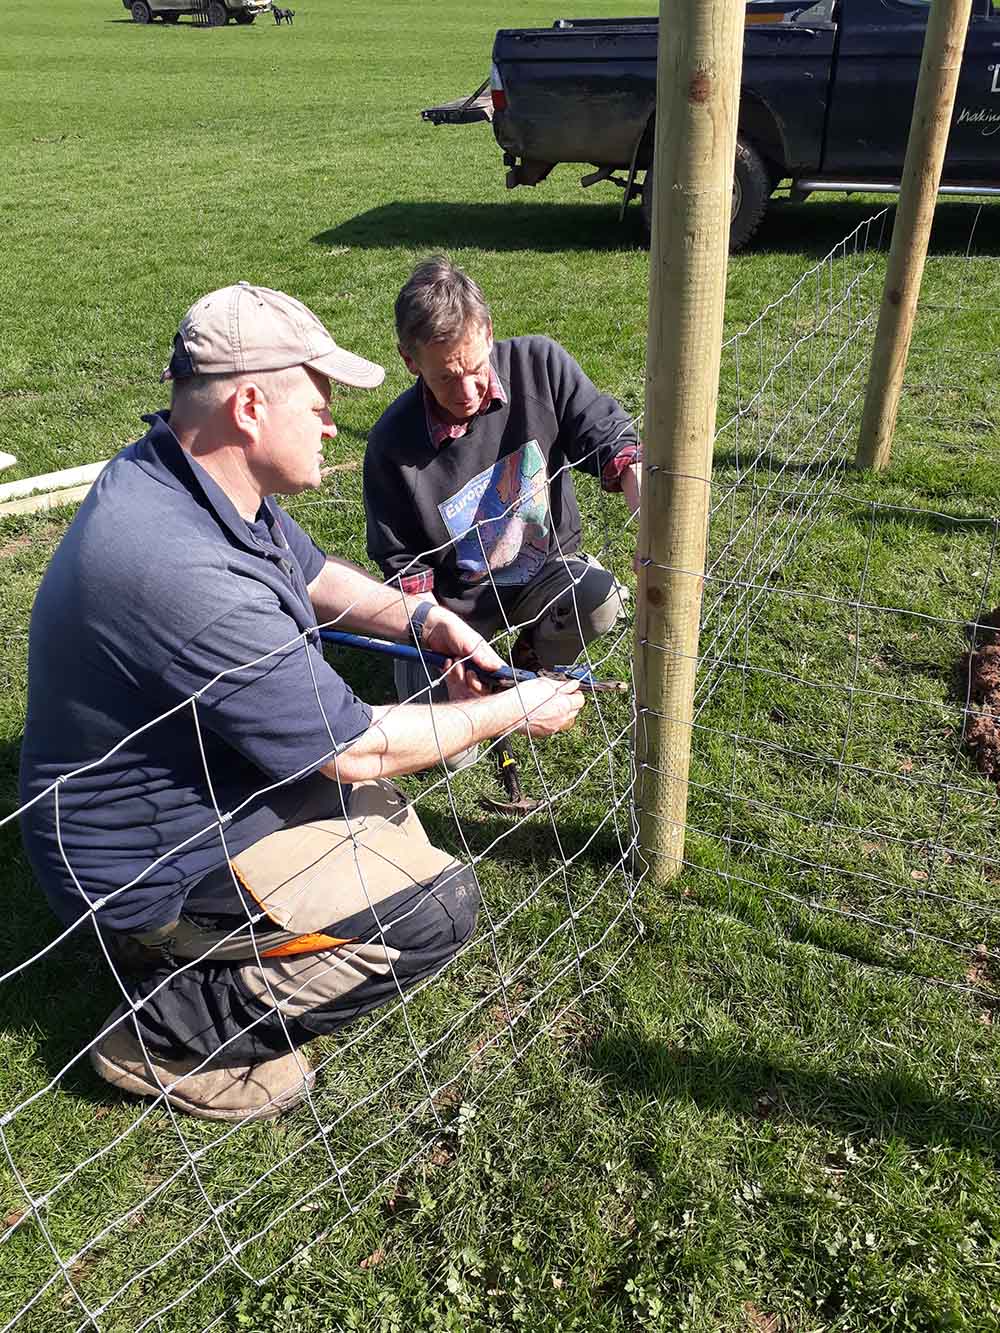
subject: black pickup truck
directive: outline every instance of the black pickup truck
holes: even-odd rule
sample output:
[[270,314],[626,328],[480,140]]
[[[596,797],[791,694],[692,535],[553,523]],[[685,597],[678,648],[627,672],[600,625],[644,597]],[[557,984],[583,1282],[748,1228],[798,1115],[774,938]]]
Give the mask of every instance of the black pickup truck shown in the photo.
[[[899,186],[930,0],[797,0],[749,0],[747,13],[730,244],[737,251],[753,237],[779,182],[791,180],[791,198],[803,199],[815,191],[895,192]],[[613,20],[557,20],[550,29],[503,29],[495,35],[491,76],[472,96],[423,111],[423,118],[439,125],[490,119],[507,168],[507,187],[539,184],[559,162],[583,163],[594,168],[580,180],[584,187],[608,180],[624,189],[623,207],[639,196],[649,225],[658,20],[648,17]],[[974,0],[941,189],[954,194],[1000,194],[1000,7],[1000,0]]]

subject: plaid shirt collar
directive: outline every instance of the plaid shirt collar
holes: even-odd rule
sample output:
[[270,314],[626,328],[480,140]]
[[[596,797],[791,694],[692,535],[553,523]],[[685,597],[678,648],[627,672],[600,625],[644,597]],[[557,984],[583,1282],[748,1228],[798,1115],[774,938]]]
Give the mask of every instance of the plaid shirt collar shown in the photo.
[[[448,441],[460,438],[466,434],[468,427],[467,422],[453,423],[445,419],[435,399],[421,379],[426,424],[429,436],[435,449],[439,449]],[[507,403],[507,396],[491,362],[489,370],[489,380],[485,395],[476,415],[483,415]]]

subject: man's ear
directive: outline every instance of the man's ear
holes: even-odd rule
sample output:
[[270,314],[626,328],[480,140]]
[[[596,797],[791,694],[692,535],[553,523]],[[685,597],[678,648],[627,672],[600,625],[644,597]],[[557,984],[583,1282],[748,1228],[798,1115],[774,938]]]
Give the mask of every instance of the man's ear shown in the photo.
[[405,351],[401,345],[397,345],[399,353],[407,369],[412,375],[419,376],[421,372],[419,367],[410,354]]
[[266,401],[260,387],[252,381],[243,381],[238,385],[231,398],[229,405],[234,425],[244,434],[256,434],[260,427],[266,406]]

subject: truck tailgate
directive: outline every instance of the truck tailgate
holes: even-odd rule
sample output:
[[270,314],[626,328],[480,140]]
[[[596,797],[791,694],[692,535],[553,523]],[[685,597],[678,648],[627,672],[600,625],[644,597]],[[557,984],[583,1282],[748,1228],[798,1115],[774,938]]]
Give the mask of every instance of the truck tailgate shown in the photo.
[[488,79],[474,92],[466,97],[422,110],[421,115],[423,119],[436,125],[449,124],[462,124],[493,120],[493,108]]

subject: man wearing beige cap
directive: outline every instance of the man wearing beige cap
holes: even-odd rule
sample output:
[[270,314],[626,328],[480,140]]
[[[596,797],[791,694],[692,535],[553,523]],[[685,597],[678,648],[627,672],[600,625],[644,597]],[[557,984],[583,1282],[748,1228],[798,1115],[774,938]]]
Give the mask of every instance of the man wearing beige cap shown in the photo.
[[[172,409],[146,418],[150,430],[108,464],[65,535],[42,581],[31,619],[28,710],[21,764],[22,828],[27,854],[51,906],[66,928],[95,932],[124,996],[89,1052],[97,1073],[124,1092],[165,1098],[178,1109],[206,1118],[236,1120],[274,1116],[306,1097],[313,1078],[301,1045],[373,1009],[442,967],[472,935],[478,901],[474,872],[431,844],[415,815],[387,778],[423,769],[481,740],[518,728],[543,737],[570,726],[582,703],[579,691],[540,680],[503,695],[484,695],[463,660],[491,670],[500,660],[456,614],[381,584],[354,565],[323,553],[271,496],[318,486],[324,441],[336,434],[330,410],[330,381],[360,388],[380,384],[382,368],[340,348],[312,311],[284,293],[240,283],[205,296],[184,316],[164,378],[172,380]],[[324,661],[316,625],[333,621],[343,628],[419,643],[455,660],[450,702],[431,708],[370,707]]]

